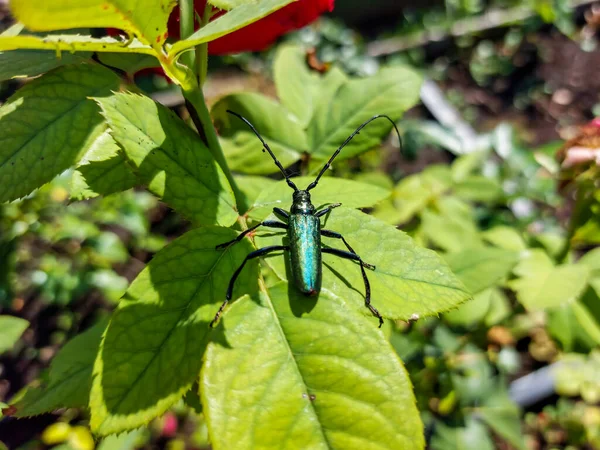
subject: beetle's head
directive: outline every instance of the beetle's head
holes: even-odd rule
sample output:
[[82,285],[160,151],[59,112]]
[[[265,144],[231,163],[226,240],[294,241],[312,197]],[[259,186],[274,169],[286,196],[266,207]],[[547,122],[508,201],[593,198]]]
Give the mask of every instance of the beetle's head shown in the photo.
[[293,203],[291,209],[291,213],[295,214],[299,213],[310,214],[314,213],[315,209],[311,201],[311,197],[309,192],[305,190],[298,190],[293,192]]

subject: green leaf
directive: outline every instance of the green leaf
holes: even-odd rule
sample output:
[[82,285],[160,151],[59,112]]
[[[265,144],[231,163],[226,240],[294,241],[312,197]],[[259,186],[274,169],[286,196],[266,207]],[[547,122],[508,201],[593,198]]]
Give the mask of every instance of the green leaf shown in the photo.
[[144,429],[139,429],[127,433],[123,433],[119,435],[112,435],[105,438],[98,444],[97,450],[134,450],[140,447],[140,442],[144,437]]
[[447,254],[444,257],[451,269],[460,279],[468,290],[473,294],[481,292],[484,290],[495,286],[509,274],[516,265],[518,261],[518,253],[501,249],[490,247],[476,247],[466,249],[456,253]]
[[451,427],[438,422],[435,426],[435,433],[431,439],[431,450],[494,450],[495,446],[489,433],[485,426],[480,422],[474,419],[468,418],[464,427]]
[[584,305],[580,302],[575,302],[571,305],[575,317],[581,327],[589,337],[595,341],[596,345],[600,345],[600,324],[599,317],[593,315],[593,313]]
[[322,293],[317,301],[307,299],[285,283],[280,283],[255,298],[245,297],[235,303],[223,318],[223,337],[210,344],[201,376],[201,393],[213,448],[260,449],[294,449],[298,447],[316,449],[423,449],[424,445],[422,426],[406,370],[382,333],[375,328],[375,323],[351,310],[339,299]]
[[[236,183],[243,194],[246,198],[246,205],[253,205],[263,190],[265,190],[277,182],[270,178],[259,176],[253,176],[237,175],[235,178]],[[247,211],[243,211],[244,214]]]
[[37,415],[52,411],[59,408],[70,407],[87,407],[92,380],[92,370],[98,351],[101,338],[107,324],[107,320],[102,320],[91,328],[72,339],[59,351],[52,361],[48,381],[43,386],[29,389],[21,400],[15,405],[17,409],[16,417],[25,417]]
[[[103,340],[94,368],[94,378],[90,400],[92,430],[101,435],[112,434],[142,426],[163,413],[186,393],[198,376],[205,347],[211,335],[217,332],[208,326],[225,297],[230,277],[253,247],[245,240],[224,250],[215,250],[215,246],[233,239],[236,234],[232,229],[206,227],[188,232],[159,252],[133,282],[114,313]],[[256,264],[248,264],[236,282],[235,298],[256,290],[257,274]]]
[[154,56],[138,53],[111,53],[99,52],[97,56],[100,62],[106,65],[122,70],[128,74],[132,75],[144,69],[150,68],[161,67],[158,59]]
[[477,246],[481,244],[481,240],[478,233],[478,229],[473,216],[473,211],[469,205],[454,197],[444,197],[436,201],[437,211],[430,208],[425,209],[421,214],[421,230],[430,242],[436,246],[449,252],[456,252],[461,250],[467,245],[473,247]]
[[498,288],[491,289],[490,300],[490,308],[487,313],[484,321],[486,326],[490,327],[499,323],[511,315],[513,308],[509,300],[504,291]]
[[0,315],[0,354],[1,354],[11,349],[16,343],[24,332],[29,327],[29,322],[23,319],[16,317],[4,315]]
[[575,315],[573,305],[580,302],[573,302],[575,303],[563,304],[556,308],[549,309],[547,312],[547,329],[551,336],[560,342],[562,349],[566,352],[571,352],[577,350],[589,351],[599,345],[586,332]]
[[36,31],[62,30],[76,28],[117,28],[125,31],[130,35],[135,36],[143,43],[160,49],[167,38],[167,21],[171,11],[176,4],[175,0],[158,0],[146,2],[142,8],[136,0],[55,0],[49,3],[32,0],[21,0],[11,3],[11,11],[18,20],[31,30]]
[[86,154],[82,158],[73,174],[71,189],[71,198],[80,200],[127,190],[136,185],[137,179],[129,167],[117,144],[111,136],[108,130],[105,130],[93,143]]
[[53,35],[42,36],[23,35],[8,37],[0,36],[0,51],[31,50],[47,50],[54,51],[57,57],[61,57],[62,52],[105,52],[128,53],[139,53],[156,56],[156,51],[151,47],[142,43],[135,39],[128,43],[123,42],[122,40],[107,36],[100,38],[94,38],[88,35],[52,34]]
[[521,414],[518,407],[511,401],[505,389],[499,387],[490,396],[486,396],[481,407],[475,408],[475,413],[496,433],[518,450],[527,450],[521,428]]
[[281,105],[262,95],[254,93],[240,93],[226,96],[214,105],[212,109],[212,115],[220,135],[224,151],[231,169],[249,174],[271,174],[279,171],[273,160],[263,149],[262,143],[243,121],[236,117],[227,113],[227,109],[240,114],[250,121],[265,140],[279,161],[286,167],[299,160],[302,152],[307,149],[306,135],[301,127],[290,114]]
[[[370,184],[330,177],[320,179],[317,189],[311,191],[312,202],[317,208],[332,203],[341,203],[348,208],[361,208],[373,206],[390,195],[390,191],[386,189]],[[260,195],[248,212],[249,217],[258,221],[263,219],[269,215],[275,206],[289,211],[292,201],[292,191],[284,180],[277,183],[270,185]],[[315,177],[298,177],[292,180],[301,190],[313,181]]]
[[[400,67],[382,69],[377,75],[363,79],[354,79],[344,84],[338,89],[330,102],[319,104],[309,125],[309,152],[317,159],[328,159],[343,142],[364,122],[377,114],[387,114],[392,120],[397,121],[405,111],[418,103],[421,77],[411,69]],[[345,147],[338,160],[349,158],[379,145],[381,141],[392,129],[392,124],[384,119],[379,119],[368,125]]]
[[50,72],[26,85],[8,100],[0,109],[0,202],[16,199],[28,194],[32,191],[77,162],[82,152],[88,148],[102,131],[102,118],[98,113],[98,107],[87,97],[108,95],[110,91],[118,89],[120,79],[109,70],[95,64],[80,64],[62,67]]
[[532,250],[526,257],[522,259],[513,272],[519,277],[509,283],[509,287],[516,291],[518,300],[529,310],[538,310],[560,306],[561,304],[575,301],[582,293],[587,284],[590,270],[585,266],[580,264],[576,265],[570,264],[555,266],[545,252],[541,250]]
[[455,184],[453,189],[456,196],[470,201],[479,202],[494,202],[500,199],[503,195],[503,191],[501,186],[498,181],[481,175],[472,175],[460,182]]
[[527,246],[521,234],[513,228],[506,226],[496,226],[480,234],[485,241],[486,241],[497,247],[518,252],[526,250]]
[[96,98],[111,129],[112,136],[122,147],[129,161],[135,169],[140,179],[148,185],[149,190],[181,213],[200,225],[216,225],[231,226],[238,217],[233,192],[225,175],[197,134],[193,131],[170,110],[147,97],[129,93],[117,94],[103,98]]
[[480,168],[488,155],[488,152],[482,151],[475,151],[458,157],[452,164],[451,168],[453,181],[457,183],[462,182]]
[[435,198],[435,194],[423,183],[423,178],[419,175],[412,175],[401,180],[394,190],[394,203],[398,212],[398,223],[405,223],[411,220],[415,215],[419,213]]
[[258,0],[251,3],[247,3],[235,8],[198,30],[186,39],[178,41],[169,49],[168,56],[171,57],[200,44],[214,40],[222,36],[244,27],[266,16],[291,3],[296,0]]
[[302,127],[306,127],[312,117],[317,102],[319,98],[321,83],[319,74],[311,70],[306,63],[306,53],[301,47],[294,45],[283,45],[278,48],[273,64],[274,79],[278,95],[283,105],[296,116]]
[[55,68],[62,66],[79,63],[89,59],[91,53],[84,52],[75,54],[67,53],[57,56],[55,52],[50,51],[36,50],[15,50],[0,53],[0,81],[22,77],[33,77],[49,71]]
[[582,256],[578,263],[585,265],[590,269],[590,273],[591,277],[600,277],[600,248],[595,248]]
[[250,4],[254,2],[254,0],[209,0],[209,3],[217,8],[225,10],[230,10],[236,7],[241,6],[245,4]]
[[318,97],[315,104],[315,109],[319,109],[323,108],[331,102],[340,88],[350,80],[344,71],[335,65],[321,78],[321,84],[319,90]]
[[199,394],[199,387],[198,383],[194,383],[189,391],[185,394],[184,399],[185,404],[189,407],[194,410],[195,413],[199,414],[203,413],[202,408],[201,400]]
[[[367,275],[370,281],[372,304],[379,310],[383,317],[406,320],[415,315],[422,316],[435,315],[453,308],[471,297],[466,289],[437,254],[430,250],[418,247],[409,236],[393,227],[359,211],[346,208],[336,208],[327,220],[322,220],[325,228],[341,233],[347,241],[366,262],[376,266],[375,271],[367,270]],[[323,291],[331,294],[358,309],[365,314],[370,313],[364,306],[364,286],[360,269],[356,263],[327,254],[323,254]],[[285,235],[269,230],[266,234],[254,236],[258,246],[280,245]],[[265,259],[281,279],[288,279],[285,261],[283,257],[270,257]],[[324,238],[323,243],[328,246],[347,250],[337,239]]]
[[444,319],[449,323],[453,325],[468,327],[474,325],[483,321],[490,309],[492,302],[492,292],[495,291],[491,288],[474,294],[473,300],[460,305],[457,309],[444,314]]

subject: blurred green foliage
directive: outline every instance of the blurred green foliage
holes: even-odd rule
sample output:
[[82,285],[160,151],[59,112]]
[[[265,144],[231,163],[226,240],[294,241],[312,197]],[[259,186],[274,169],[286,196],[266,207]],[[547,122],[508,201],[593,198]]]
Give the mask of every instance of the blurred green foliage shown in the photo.
[[[128,286],[123,270],[135,251],[154,253],[167,244],[165,237],[151,232],[148,213],[157,207],[157,200],[146,192],[129,191],[119,196],[110,196],[100,199],[68,204],[69,186],[69,174],[65,174],[26,198],[0,207],[1,265],[3,269],[0,282],[0,306],[8,308],[15,297],[38,296],[45,302],[65,305],[87,294],[94,289],[100,291],[108,302],[116,302]],[[121,267],[121,275],[116,269]]]

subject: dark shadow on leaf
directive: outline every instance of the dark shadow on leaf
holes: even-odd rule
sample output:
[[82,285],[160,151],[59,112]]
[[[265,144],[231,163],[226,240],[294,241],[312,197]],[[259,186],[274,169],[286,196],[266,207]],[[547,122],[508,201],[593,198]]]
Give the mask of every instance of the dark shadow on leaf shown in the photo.
[[290,307],[292,312],[295,316],[300,318],[305,314],[309,314],[313,310],[320,298],[320,293],[314,296],[309,296],[305,295],[298,291],[298,290],[293,283],[288,283],[288,296],[290,303]]
[[[323,263],[324,267],[325,266],[334,274],[349,288],[357,292],[361,295],[364,296],[364,292],[363,292],[355,287],[339,272],[334,269],[331,265],[324,262]],[[357,271],[361,269],[357,267]]]
[[[204,227],[189,232],[158,253],[131,286],[113,315],[106,333],[102,353],[102,393],[108,413],[112,415],[131,415],[156,406],[158,402],[190,385],[198,378],[205,350],[210,341],[226,347],[230,347],[225,335],[227,330],[223,320],[213,329],[209,325],[224,299],[231,276],[251,250],[250,242],[241,242],[222,250],[215,250],[216,245],[234,238],[236,234],[233,230],[217,227]],[[257,264],[252,260],[244,268],[237,281],[233,298],[237,299],[246,293],[254,294],[257,289]],[[221,319],[228,313],[226,308]]]
[[[152,131],[140,130],[132,124],[125,124],[122,132],[127,133],[127,128],[131,128],[132,138],[137,140],[137,144],[144,148],[154,146],[146,155],[137,170],[138,176],[155,194],[160,196],[163,201],[196,224],[203,225],[218,224],[217,211],[224,209],[223,199],[227,197],[228,186],[221,185],[223,178],[219,177],[218,165],[198,135],[194,132],[170,110],[157,106],[157,112],[164,134],[164,140],[160,142],[153,142],[151,137],[146,135]],[[232,210],[236,207],[231,205]]]

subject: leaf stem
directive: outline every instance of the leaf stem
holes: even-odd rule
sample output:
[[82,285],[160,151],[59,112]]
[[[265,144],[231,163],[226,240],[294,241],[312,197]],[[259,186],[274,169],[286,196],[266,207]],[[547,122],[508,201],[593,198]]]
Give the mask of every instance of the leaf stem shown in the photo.
[[[206,80],[207,76],[208,64],[208,43],[204,43],[196,46],[196,61],[197,67],[196,72],[198,76],[199,84],[201,87]],[[213,12],[212,9],[213,9],[211,4],[207,2],[201,20],[200,27],[203,27],[209,22]]]
[[[194,5],[194,0],[180,0],[179,4],[180,12],[180,35],[181,39],[185,39],[194,33],[195,18]],[[189,51],[181,55],[181,60],[190,70],[195,71],[196,69],[196,53]]]
[[[189,51],[181,55],[182,62],[193,75],[195,82],[182,84],[182,90],[186,105],[191,118],[194,123],[201,138],[225,174],[234,193],[238,211],[244,210],[245,206],[244,196],[239,189],[227,164],[208,110],[202,89],[202,84],[205,80],[207,75],[207,43],[197,46],[194,52]],[[194,33],[196,15],[194,7],[194,0],[180,0],[180,33],[181,39],[185,39]],[[199,26],[203,26],[211,19],[212,7],[207,3]]]

